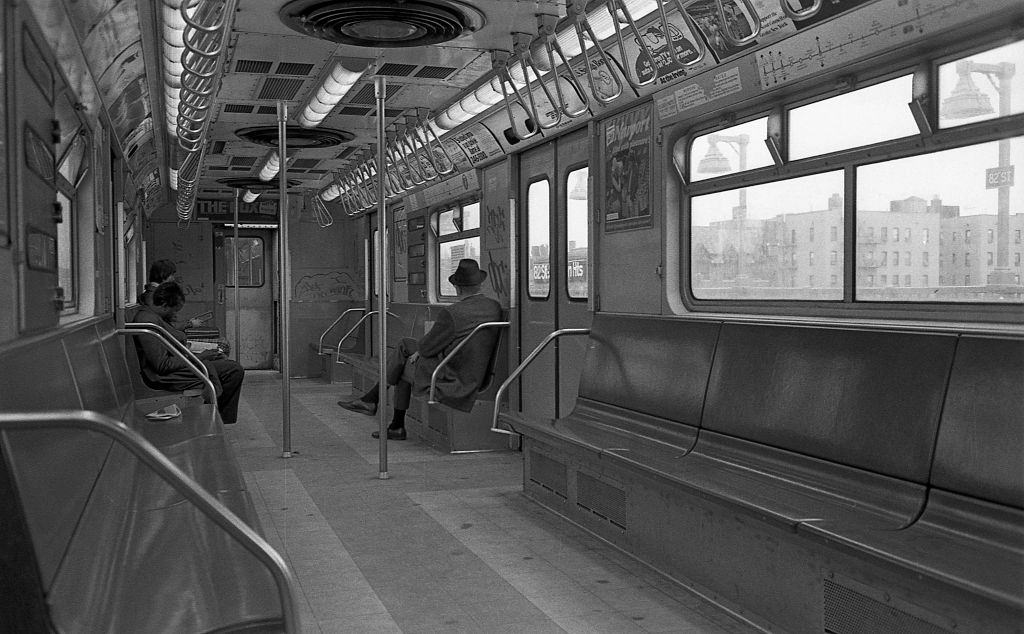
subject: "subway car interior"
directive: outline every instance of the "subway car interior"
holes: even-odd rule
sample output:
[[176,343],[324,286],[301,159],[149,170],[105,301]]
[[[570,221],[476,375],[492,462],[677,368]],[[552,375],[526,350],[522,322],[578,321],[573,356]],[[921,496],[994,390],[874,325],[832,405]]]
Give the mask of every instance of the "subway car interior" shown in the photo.
[[0,7],[3,136],[0,154],[0,632],[580,632],[1024,632],[1024,194],[1014,170],[1024,163],[1024,2],[1005,0],[6,0]]

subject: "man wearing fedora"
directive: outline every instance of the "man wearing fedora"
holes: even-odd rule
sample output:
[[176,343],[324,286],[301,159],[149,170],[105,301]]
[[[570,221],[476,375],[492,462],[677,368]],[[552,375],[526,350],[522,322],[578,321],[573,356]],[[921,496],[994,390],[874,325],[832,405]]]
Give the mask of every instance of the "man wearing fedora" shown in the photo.
[[[456,270],[447,280],[456,288],[458,301],[442,309],[432,328],[418,341],[405,337],[387,358],[386,367],[387,384],[395,386],[394,414],[387,431],[388,440],[406,440],[405,417],[413,389],[419,394],[428,391],[432,374],[443,358],[481,323],[500,320],[502,311],[499,303],[483,294],[481,286],[487,276],[474,259],[461,259]],[[438,400],[447,406],[467,412],[472,409],[478,388],[484,379],[489,361],[499,334],[495,329],[485,329],[472,338],[442,370],[437,381]],[[356,400],[338,402],[342,408],[372,416],[376,414],[380,395],[379,383]],[[373,432],[373,437],[379,437],[378,432]]]

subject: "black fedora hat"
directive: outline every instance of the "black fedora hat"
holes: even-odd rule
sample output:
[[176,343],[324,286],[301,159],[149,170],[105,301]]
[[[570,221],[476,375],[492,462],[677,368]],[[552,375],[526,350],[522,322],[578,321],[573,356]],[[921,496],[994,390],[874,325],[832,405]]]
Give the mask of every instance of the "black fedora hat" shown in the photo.
[[457,269],[453,274],[449,276],[448,281],[455,286],[471,286],[480,284],[487,278],[487,273],[480,269],[477,261],[469,258],[460,259]]

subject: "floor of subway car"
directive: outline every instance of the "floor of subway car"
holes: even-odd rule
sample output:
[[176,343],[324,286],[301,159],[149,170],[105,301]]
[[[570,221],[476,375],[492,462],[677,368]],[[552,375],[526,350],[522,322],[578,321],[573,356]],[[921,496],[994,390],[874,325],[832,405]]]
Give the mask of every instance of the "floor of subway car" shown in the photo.
[[528,500],[522,494],[522,453],[511,452],[447,455],[414,440],[388,443],[389,480],[378,479],[378,441],[369,437],[378,419],[344,411],[335,402],[350,395],[348,384],[329,385],[315,379],[292,381],[291,458],[282,459],[281,382],[277,372],[249,372],[244,384],[238,424],[227,428],[269,542],[287,559],[297,578],[303,632],[746,632],[750,628],[586,532]]

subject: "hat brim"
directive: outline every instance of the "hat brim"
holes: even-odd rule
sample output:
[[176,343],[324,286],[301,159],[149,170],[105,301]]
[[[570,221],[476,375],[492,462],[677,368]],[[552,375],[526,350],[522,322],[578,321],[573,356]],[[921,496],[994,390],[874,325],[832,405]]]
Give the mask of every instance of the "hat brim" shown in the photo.
[[487,279],[487,271],[479,270],[476,274],[469,277],[459,277],[456,273],[449,276],[448,281],[455,286],[472,286],[481,284]]

